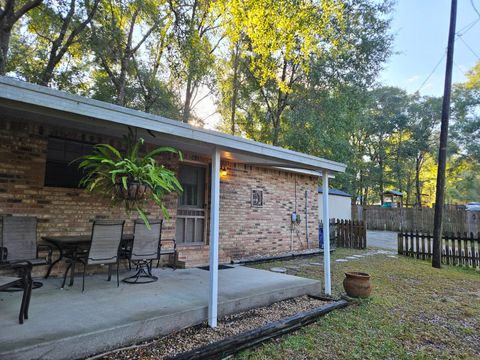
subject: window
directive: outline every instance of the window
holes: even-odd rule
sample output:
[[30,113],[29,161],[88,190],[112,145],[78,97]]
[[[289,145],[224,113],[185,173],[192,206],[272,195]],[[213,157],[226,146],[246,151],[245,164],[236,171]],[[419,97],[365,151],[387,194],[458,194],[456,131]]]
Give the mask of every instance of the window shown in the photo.
[[179,172],[179,180],[183,188],[183,192],[179,198],[179,205],[183,207],[190,207],[203,208],[204,204],[205,171],[204,167],[191,166],[181,165]]
[[90,154],[93,149],[93,144],[82,142],[50,137],[48,140],[46,168],[45,175],[45,186],[73,188],[79,187],[79,182],[83,175],[82,171],[78,169],[78,163],[71,163],[72,161],[77,159],[82,156]]
[[177,243],[190,244],[199,243],[203,243],[205,232],[205,178],[206,167],[181,165],[179,172],[179,180],[183,188],[182,196],[179,196],[176,223],[176,239]]

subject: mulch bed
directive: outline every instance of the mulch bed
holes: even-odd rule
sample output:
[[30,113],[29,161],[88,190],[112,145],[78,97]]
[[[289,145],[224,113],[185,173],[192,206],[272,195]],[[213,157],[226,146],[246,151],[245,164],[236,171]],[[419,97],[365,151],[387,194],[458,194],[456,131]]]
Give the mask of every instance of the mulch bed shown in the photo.
[[254,309],[232,315],[227,316],[219,320],[217,328],[213,329],[208,327],[206,322],[157,339],[107,353],[98,355],[89,359],[101,359],[105,360],[122,359],[126,359],[130,360],[137,359],[167,359],[179,354],[244,332],[304,311],[313,309],[329,303],[331,301],[326,301],[306,296],[296,298],[282,301],[268,306]]

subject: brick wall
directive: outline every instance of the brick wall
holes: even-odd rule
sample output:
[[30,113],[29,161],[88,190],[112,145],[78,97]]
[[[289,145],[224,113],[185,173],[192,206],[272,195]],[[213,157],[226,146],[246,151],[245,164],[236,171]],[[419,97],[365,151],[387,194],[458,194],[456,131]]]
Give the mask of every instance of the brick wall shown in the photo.
[[[305,190],[308,190],[309,203],[308,216],[310,244],[318,247],[318,226],[316,192],[317,178],[282,171],[232,163],[222,162],[222,166],[227,167],[227,175],[221,178],[220,195],[220,261],[224,262],[252,255],[265,255],[306,248],[305,219]],[[48,136],[53,136],[96,143],[107,142],[118,146],[121,139],[109,138],[92,133],[82,133],[66,128],[49,126],[39,123],[14,119],[0,119],[0,215],[29,215],[38,217],[38,238],[48,235],[89,234],[94,217],[127,219],[125,231],[131,232],[136,213],[128,214],[121,208],[111,206],[109,201],[81,189],[70,189],[44,186],[45,165]],[[208,264],[208,240],[206,245],[179,246],[178,262],[182,266],[195,266]],[[170,218],[165,221],[162,238],[172,239],[175,235],[177,194],[171,194],[165,199]],[[264,207],[251,207],[251,189],[263,190]],[[295,183],[297,211],[302,217],[302,224],[291,228],[290,215],[295,208]],[[177,169],[179,165],[172,155],[165,159],[170,168]],[[150,217],[162,216],[160,210],[155,206],[149,206]],[[186,159],[208,161],[191,154],[185,154]],[[57,267],[56,274],[62,271],[62,267]]]
[[[274,169],[262,168],[241,164],[224,163],[227,170],[227,176],[221,178],[220,195],[220,246],[228,256],[236,259],[255,255],[263,255],[303,249],[307,249],[305,219],[305,191],[308,191],[308,225],[310,245],[318,248],[318,213],[316,192],[317,184],[317,178]],[[260,207],[252,207],[251,196],[254,189],[263,191],[264,206]],[[291,222],[291,214],[295,209],[296,202],[296,213],[301,215],[301,223],[292,227]]]

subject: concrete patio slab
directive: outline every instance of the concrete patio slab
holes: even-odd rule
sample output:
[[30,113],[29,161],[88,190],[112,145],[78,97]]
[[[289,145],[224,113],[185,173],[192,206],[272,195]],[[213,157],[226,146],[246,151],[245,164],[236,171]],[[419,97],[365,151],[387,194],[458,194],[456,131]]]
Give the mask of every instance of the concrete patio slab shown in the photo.
[[[0,359],[75,359],[153,338],[187,327],[201,323],[207,319],[209,272],[201,269],[172,270],[168,269],[153,269],[160,280],[154,283],[133,285],[122,283],[117,289],[115,281],[107,282],[105,274],[87,277],[85,293],[81,293],[81,279],[77,277],[73,287],[60,290],[61,279],[48,279],[42,288],[33,291],[30,309],[30,318],[21,326],[17,321],[21,293],[0,293]],[[321,291],[321,282],[293,276],[239,266],[219,271],[219,316],[242,311],[301,295],[319,295]]]

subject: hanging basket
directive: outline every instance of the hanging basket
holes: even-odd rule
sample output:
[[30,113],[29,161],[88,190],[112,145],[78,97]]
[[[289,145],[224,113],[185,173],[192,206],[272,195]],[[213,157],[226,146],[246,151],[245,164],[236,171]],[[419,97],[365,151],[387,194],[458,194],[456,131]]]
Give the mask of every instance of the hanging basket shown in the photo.
[[137,201],[145,199],[148,192],[149,188],[148,186],[137,182],[132,182],[128,184],[127,189],[120,183],[115,184],[115,193],[117,197],[124,200],[133,201]]

